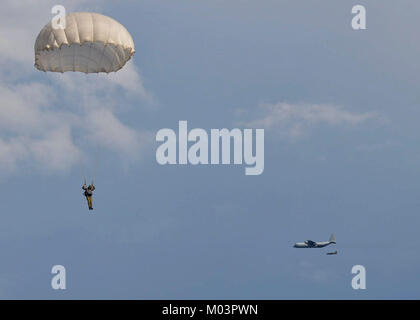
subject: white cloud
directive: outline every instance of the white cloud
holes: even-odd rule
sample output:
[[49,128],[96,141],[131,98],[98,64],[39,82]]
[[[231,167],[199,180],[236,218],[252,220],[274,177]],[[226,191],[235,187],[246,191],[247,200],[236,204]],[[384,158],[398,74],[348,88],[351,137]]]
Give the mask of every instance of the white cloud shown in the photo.
[[[145,105],[153,103],[153,97],[144,87],[140,74],[132,60],[118,73],[87,75],[76,73],[42,73],[34,68],[34,51],[33,46],[38,33],[52,16],[50,9],[58,3],[51,0],[3,0],[0,15],[0,158],[1,171],[10,172],[17,169],[20,164],[32,163],[40,168],[56,171],[67,170],[82,160],[80,154],[89,150],[89,145],[99,145],[111,152],[116,152],[124,159],[138,159],[143,147],[152,141],[149,133],[140,131],[125,125],[117,116],[117,112],[130,112],[129,108],[124,106],[140,101]],[[64,5],[68,13],[75,11],[89,11],[94,4],[105,2],[100,0],[94,1],[81,0],[73,1],[64,0],[60,4]]]
[[27,150],[24,145],[20,139],[11,139],[7,141],[0,138],[0,165],[4,170],[11,171],[15,171],[17,162],[23,159],[27,154]]
[[111,83],[117,85],[126,90],[127,93],[135,97],[138,97],[143,99],[150,103],[155,103],[153,96],[144,88],[143,82],[140,76],[139,72],[131,59],[124,67],[123,69],[115,73],[111,73],[107,75],[103,74],[98,75]]
[[298,137],[304,134],[309,128],[317,125],[342,126],[354,126],[371,119],[377,118],[377,115],[373,113],[365,113],[349,112],[339,106],[324,104],[291,104],[282,102],[275,104],[259,104],[259,110],[262,115],[253,120],[241,123],[249,127],[271,129],[277,129],[292,137]]
[[55,93],[47,86],[39,83],[11,84],[0,82],[0,95],[2,102],[0,109],[0,162],[2,166],[2,171],[14,171],[19,164],[31,161],[54,170],[65,169],[76,163],[80,152],[73,144],[69,128],[74,122],[75,116],[70,113],[52,110],[50,103],[56,101]]
[[36,161],[49,168],[56,170],[65,170],[79,161],[81,157],[79,150],[73,143],[69,127],[62,127],[58,129],[50,132],[43,139],[32,141],[29,147]]
[[34,162],[41,167],[50,170],[56,170],[61,171],[69,168],[80,160],[80,152],[73,142],[68,128],[63,127],[56,130],[48,132],[46,136],[35,138],[23,136],[6,140],[0,139],[0,163],[3,170],[10,172],[16,170],[19,164],[30,162]]
[[55,119],[52,119],[52,114],[48,112],[44,109],[50,102],[55,100],[55,95],[49,87],[38,83],[20,84],[8,84],[0,81],[0,95],[2,102],[0,109],[0,132],[5,131],[12,133],[22,133],[20,134],[36,133],[43,130],[43,127],[53,124]]
[[94,144],[98,144],[116,152],[121,153],[125,155],[129,155],[135,159],[139,155],[139,151],[149,142],[153,141],[148,133],[143,132],[141,133],[122,124],[110,110],[105,109],[101,109],[89,113],[85,119],[85,123],[88,131],[88,139]]

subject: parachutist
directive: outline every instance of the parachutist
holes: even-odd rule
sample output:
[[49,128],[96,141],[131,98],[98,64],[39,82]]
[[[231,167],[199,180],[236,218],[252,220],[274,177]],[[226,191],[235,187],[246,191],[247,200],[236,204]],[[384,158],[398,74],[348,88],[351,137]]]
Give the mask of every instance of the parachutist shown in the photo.
[[[46,72],[81,72],[87,74],[119,72],[132,57],[135,53],[135,46],[132,37],[126,28],[114,19],[97,13],[89,12],[75,12],[64,16],[58,15],[41,30],[35,42],[35,66],[38,70]],[[89,206],[89,210],[93,210],[92,201],[92,196],[95,189],[93,181],[88,187],[85,180],[82,187]],[[60,13],[65,11],[63,7],[55,7]]]
[[88,204],[89,210],[93,210],[92,200],[93,192],[95,189],[93,183],[88,186],[87,186],[85,182],[82,187],[83,190],[85,190],[84,195],[86,197]]

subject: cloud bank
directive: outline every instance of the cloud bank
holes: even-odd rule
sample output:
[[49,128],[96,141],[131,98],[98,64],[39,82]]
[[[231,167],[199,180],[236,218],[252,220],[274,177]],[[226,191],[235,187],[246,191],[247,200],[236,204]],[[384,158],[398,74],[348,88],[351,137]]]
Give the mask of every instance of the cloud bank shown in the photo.
[[270,130],[276,130],[290,137],[299,137],[307,133],[309,129],[319,125],[338,126],[356,126],[369,120],[377,118],[377,115],[373,113],[362,113],[350,112],[339,106],[324,104],[293,104],[281,102],[274,104],[266,103],[260,104],[258,109],[259,115],[253,120],[241,122],[242,125],[254,128],[262,128]]

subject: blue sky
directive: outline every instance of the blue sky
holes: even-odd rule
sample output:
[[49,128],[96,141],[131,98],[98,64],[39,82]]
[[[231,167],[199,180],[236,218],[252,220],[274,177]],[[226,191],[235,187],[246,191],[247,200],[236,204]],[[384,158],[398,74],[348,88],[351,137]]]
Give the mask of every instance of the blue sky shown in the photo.
[[[128,28],[137,47],[133,60],[116,75],[99,77],[80,74],[44,74],[33,68],[33,44],[40,29],[49,21],[54,1],[4,1],[0,18],[0,189],[2,196],[0,230],[0,298],[45,298],[49,299],[92,298],[140,299],[229,298],[272,299],[332,299],[419,298],[420,257],[416,245],[420,220],[420,133],[418,129],[420,76],[418,30],[420,6],[417,1],[328,1],[154,1],[61,1],[68,11],[92,11],[111,16]],[[155,133],[162,128],[177,129],[179,119],[188,121],[189,128],[242,128],[257,125],[265,129],[265,170],[261,176],[245,176],[243,166],[159,166],[155,159]],[[326,250],[300,250],[292,248],[294,242],[309,239],[325,241],[333,231],[337,237],[338,256],[325,256]],[[95,175],[94,214],[89,214],[80,186],[83,174]],[[367,6],[367,30],[356,31],[351,28],[351,7],[357,3]],[[67,291],[55,291],[50,287],[52,265],[63,264],[67,271]],[[367,290],[352,290],[352,266],[360,264],[367,268]]]

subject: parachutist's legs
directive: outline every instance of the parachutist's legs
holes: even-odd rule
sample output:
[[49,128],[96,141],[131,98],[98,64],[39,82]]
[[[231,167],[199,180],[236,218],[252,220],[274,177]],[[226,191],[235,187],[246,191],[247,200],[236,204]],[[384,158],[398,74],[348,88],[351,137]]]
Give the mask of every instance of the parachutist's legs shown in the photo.
[[89,210],[93,210],[92,201],[92,197],[87,197],[88,204]]

